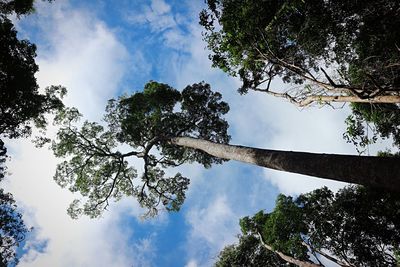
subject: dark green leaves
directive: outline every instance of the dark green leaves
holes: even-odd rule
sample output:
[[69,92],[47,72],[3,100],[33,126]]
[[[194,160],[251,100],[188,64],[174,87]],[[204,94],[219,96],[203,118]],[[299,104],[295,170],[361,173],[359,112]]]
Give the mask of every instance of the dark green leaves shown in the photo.
[[121,99],[117,110],[122,114],[120,118],[121,122],[121,131],[118,135],[120,141],[128,143],[133,146],[144,147],[148,142],[159,147],[161,155],[172,164],[178,165],[182,160],[194,161],[198,162],[209,168],[212,163],[221,163],[221,160],[210,156],[202,152],[179,147],[169,144],[168,140],[173,137],[186,136],[195,137],[212,141],[219,143],[227,143],[230,137],[227,133],[228,123],[220,117],[229,111],[229,105],[221,100],[221,94],[212,92],[209,85],[204,83],[195,84],[188,86],[180,93],[167,85],[154,82],[149,82],[142,93],[137,93],[130,97]]
[[368,145],[373,144],[379,139],[377,138],[387,139],[392,138],[394,147],[400,147],[400,110],[398,106],[394,104],[382,104],[378,105],[370,104],[364,104],[354,103],[352,106],[353,114],[346,119],[347,129],[343,136],[347,142],[352,143],[356,146],[358,151],[363,154],[368,147]]
[[400,248],[400,198],[396,195],[388,192],[356,186],[349,186],[335,193],[325,187],[300,196],[296,199],[282,195],[278,196],[275,209],[271,213],[258,212],[252,217],[245,217],[240,220],[240,224],[243,235],[240,239],[239,245],[227,247],[220,255],[242,255],[246,248],[242,246],[242,242],[250,238],[258,239],[261,244],[260,235],[265,243],[278,253],[279,252],[302,261],[310,261],[309,254],[317,255],[321,258],[327,256],[327,259],[346,266],[397,266],[398,262],[396,258]]
[[25,137],[30,135],[31,131],[31,121],[33,120],[37,126],[43,128],[46,124],[43,114],[53,111],[62,107],[62,103],[60,99],[66,92],[65,88],[58,86],[54,86],[47,88],[45,94],[40,94],[38,90],[39,88],[36,81],[35,74],[39,69],[35,62],[36,53],[36,49],[35,45],[26,40],[19,40],[13,25],[7,17],[0,16],[0,117],[0,134],[10,138]]
[[[228,123],[221,117],[229,111],[228,105],[221,100],[221,94],[212,92],[209,85],[204,83],[194,84],[185,88],[182,93],[165,84],[150,81],[141,92],[135,93],[131,96],[109,101],[104,118],[106,125],[86,121],[78,128],[76,124],[81,116],[76,109],[63,109],[56,117],[56,121],[61,127],[57,135],[58,139],[52,147],[56,156],[66,158],[57,168],[55,179],[58,184],[82,195],[83,199],[74,201],[68,211],[73,218],[82,213],[96,218],[108,206],[110,200],[118,200],[124,196],[134,196],[142,207],[147,209],[147,216],[155,215],[161,207],[169,211],[177,211],[183,203],[190,180],[179,173],[168,175],[165,169],[181,165],[182,163],[196,161],[208,167],[213,163],[221,163],[221,160],[192,149],[178,147],[169,143],[170,138],[182,136],[190,136],[209,140],[220,143],[226,143],[230,140],[227,134]],[[142,172],[138,176],[136,170],[129,161],[129,157],[136,157],[143,162]]]
[[[400,2],[395,0],[363,1],[283,0],[208,0],[208,8],[200,12],[200,23],[205,29],[203,34],[211,53],[209,57],[215,66],[234,76],[239,75],[243,83],[238,92],[245,93],[250,89],[269,91],[271,80],[277,77],[293,85],[306,83],[314,85],[313,95],[330,96],[340,95],[347,96],[351,95],[361,99],[371,99],[378,95],[398,95],[400,71],[399,63],[400,59],[399,47],[400,33],[398,26],[400,22]],[[292,91],[287,92],[293,100],[300,102],[308,96],[303,87],[292,86]],[[320,71],[322,67],[334,67],[333,83]],[[279,97],[288,98],[287,94]]]
[[218,256],[217,261],[215,264],[216,267],[233,267],[231,266],[240,267],[249,267],[272,266],[288,266],[286,262],[279,258],[276,254],[269,251],[262,246],[257,238],[253,236],[249,235],[243,235],[245,236],[240,236],[238,244],[228,246],[223,249]]

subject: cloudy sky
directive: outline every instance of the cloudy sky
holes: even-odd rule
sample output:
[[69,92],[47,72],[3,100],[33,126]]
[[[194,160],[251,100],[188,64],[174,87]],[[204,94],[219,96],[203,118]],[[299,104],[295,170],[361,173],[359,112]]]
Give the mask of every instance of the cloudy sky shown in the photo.
[[[79,1],[58,0],[52,3],[38,1],[36,13],[17,22],[20,36],[37,44],[40,71],[37,76],[41,88],[51,85],[64,85],[68,88],[67,105],[77,107],[88,120],[100,120],[107,100],[122,94],[141,90],[147,81],[154,80],[169,84],[180,90],[189,84],[203,81],[210,83],[213,89],[221,92],[232,108],[227,117],[231,127],[232,143],[274,149],[335,153],[356,154],[355,148],[343,141],[344,120],[348,114],[348,109],[336,110],[318,107],[301,110],[282,100],[258,93],[250,93],[241,97],[236,91],[240,83],[216,69],[212,69],[198,23],[198,14],[203,7],[203,1],[161,0],[111,1],[101,0]],[[23,211],[26,223],[34,229],[19,252],[23,266],[210,266],[224,246],[235,241],[239,230],[238,221],[240,217],[253,214],[262,209],[269,211],[273,208],[276,196],[281,192],[293,195],[326,185],[337,189],[344,184],[325,180],[278,172],[234,162],[229,162],[206,170],[197,164],[183,166],[180,171],[192,180],[184,206],[180,212],[171,214],[162,213],[154,219],[143,221],[139,218],[142,212],[134,199],[125,199],[112,205],[101,218],[91,220],[84,217],[74,221],[66,214],[66,208],[73,198],[79,197],[59,187],[52,179],[58,159],[54,158],[50,150],[36,148],[27,140],[18,140],[7,144],[12,158],[8,164],[11,175],[6,186],[14,195]]]

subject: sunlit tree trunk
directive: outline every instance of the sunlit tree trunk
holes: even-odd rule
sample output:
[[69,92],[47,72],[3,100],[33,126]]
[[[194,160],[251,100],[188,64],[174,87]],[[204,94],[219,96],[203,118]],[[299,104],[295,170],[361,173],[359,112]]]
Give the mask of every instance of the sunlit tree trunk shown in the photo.
[[272,169],[312,176],[345,182],[384,188],[394,191],[400,191],[400,159],[393,157],[360,156],[350,155],[326,154],[286,151],[272,150],[216,143],[204,140],[188,137],[177,137],[170,140],[170,143],[180,146],[188,147],[201,150],[213,156],[224,159],[240,161]]

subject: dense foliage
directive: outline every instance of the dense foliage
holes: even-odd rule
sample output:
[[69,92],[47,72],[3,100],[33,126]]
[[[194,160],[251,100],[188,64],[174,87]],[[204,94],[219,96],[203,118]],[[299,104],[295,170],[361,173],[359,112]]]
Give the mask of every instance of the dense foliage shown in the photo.
[[35,45],[26,40],[19,40],[13,25],[9,19],[0,15],[0,136],[5,136],[11,138],[25,137],[31,134],[31,121],[33,120],[38,127],[45,127],[46,121],[43,114],[62,107],[62,103],[59,97],[65,94],[65,88],[58,86],[54,86],[47,88],[44,94],[39,93],[39,87],[36,81],[35,74],[39,69],[35,62],[36,53],[36,49]]
[[369,144],[374,144],[380,139],[387,139],[391,138],[393,146],[394,147],[400,148],[400,109],[398,105],[392,104],[370,104],[352,103],[353,114],[348,116],[346,120],[347,128],[344,137],[347,142],[352,143],[356,146],[360,154],[367,151]]
[[[239,91],[243,94],[250,89],[268,92],[276,96],[287,98],[293,103],[303,106],[316,102],[340,101],[338,96],[353,96],[352,100],[341,100],[347,101],[368,99],[372,100],[383,95],[398,95],[399,91],[400,70],[399,59],[400,30],[397,28],[400,23],[400,2],[395,0],[364,1],[282,0],[207,0],[208,8],[200,13],[200,23],[205,27],[204,36],[212,53],[210,57],[214,65],[234,76],[239,75],[243,83]],[[294,86],[290,90],[283,91],[270,88],[271,79],[278,77]],[[334,71],[329,74],[323,68],[330,68]]]
[[[349,186],[334,193],[325,187],[306,194],[301,195],[295,199],[281,194],[277,199],[275,210],[269,213],[260,212],[251,217],[244,217],[240,222],[242,233],[240,244],[251,237],[258,239],[259,243],[265,242],[271,248],[269,252],[281,253],[305,262],[310,261],[309,254],[313,255],[314,263],[323,264],[316,259],[323,257],[343,266],[395,266],[398,262],[396,258],[400,248],[400,199],[398,195],[374,189],[370,189],[358,186]],[[236,255],[246,253],[247,246],[235,246],[243,250],[232,253]]]
[[[182,136],[199,137],[219,143],[227,143],[230,138],[227,133],[228,123],[221,117],[229,111],[229,106],[221,100],[221,94],[212,92],[208,84],[200,83],[188,86],[180,92],[164,83],[148,82],[142,92],[135,93],[131,96],[109,101],[104,119],[106,126],[87,121],[79,128],[74,124],[81,116],[76,109],[66,109],[58,114],[56,121],[61,127],[58,133],[58,140],[53,143],[53,151],[57,157],[70,158],[58,165],[54,180],[62,187],[69,186],[70,191],[82,193],[85,202],[82,206],[79,200],[75,200],[69,208],[69,213],[73,218],[83,213],[92,217],[99,216],[103,210],[107,208],[111,199],[119,200],[123,195],[136,197],[141,206],[148,209],[148,215],[154,215],[160,207],[170,210],[178,210],[184,201],[189,179],[178,173],[170,177],[166,172],[166,168],[178,166],[185,162],[198,162],[206,167],[214,163],[221,163],[223,160],[211,156],[201,151],[178,147],[168,142],[172,138]],[[143,172],[139,176],[136,170],[128,161],[129,156],[143,160]]]

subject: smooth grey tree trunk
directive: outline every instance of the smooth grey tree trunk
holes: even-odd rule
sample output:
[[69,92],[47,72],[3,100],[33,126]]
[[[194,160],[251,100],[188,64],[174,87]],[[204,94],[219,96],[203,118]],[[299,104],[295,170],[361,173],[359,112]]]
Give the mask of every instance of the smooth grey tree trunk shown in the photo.
[[326,154],[286,151],[271,150],[224,144],[220,144],[205,140],[188,137],[177,137],[170,140],[170,143],[181,146],[197,149],[219,158],[244,162],[272,169],[339,181],[383,188],[393,191],[400,191],[400,159],[393,157],[360,156],[352,155]]

